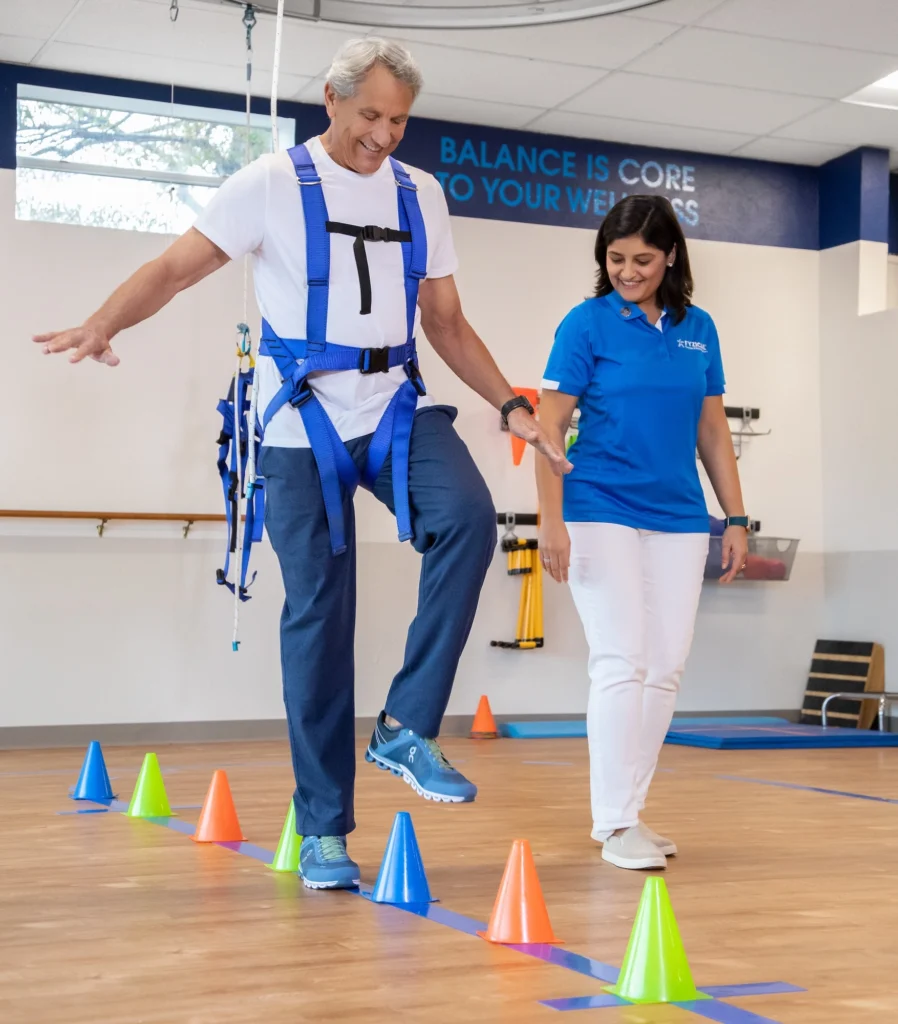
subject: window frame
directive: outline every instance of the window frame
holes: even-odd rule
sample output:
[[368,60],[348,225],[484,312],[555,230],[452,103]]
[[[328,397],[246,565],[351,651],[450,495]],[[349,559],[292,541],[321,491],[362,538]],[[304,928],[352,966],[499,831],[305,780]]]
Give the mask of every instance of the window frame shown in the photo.
[[[180,86],[64,71],[0,62],[0,170],[32,167],[40,158],[19,158],[17,152],[18,105],[20,88],[31,94],[26,98],[50,98],[50,92],[73,94],[83,101],[82,105],[111,106],[125,104],[121,109],[131,109],[140,103],[155,109],[174,106],[177,116],[193,116],[199,120],[217,120],[238,126],[246,122],[246,94],[220,92]],[[34,169],[151,181],[165,184],[219,187],[223,180],[212,176],[200,176],[98,165],[88,165],[75,161],[50,161]],[[308,138],[324,130],[326,123],[323,107],[278,99],[278,127],[289,137],[291,120],[293,140]],[[270,101],[264,97],[252,96],[250,107],[253,123],[258,124],[270,116]],[[235,68],[235,78],[239,80],[239,73]],[[142,229],[129,229],[146,234]]]

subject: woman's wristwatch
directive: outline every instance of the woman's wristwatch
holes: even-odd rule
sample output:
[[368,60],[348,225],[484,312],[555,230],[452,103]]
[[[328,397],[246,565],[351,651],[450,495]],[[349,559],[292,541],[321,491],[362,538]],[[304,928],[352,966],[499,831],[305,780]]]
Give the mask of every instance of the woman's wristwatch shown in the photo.
[[748,532],[750,529],[751,521],[749,516],[729,516],[724,519],[726,529],[732,526],[739,526],[745,528]]

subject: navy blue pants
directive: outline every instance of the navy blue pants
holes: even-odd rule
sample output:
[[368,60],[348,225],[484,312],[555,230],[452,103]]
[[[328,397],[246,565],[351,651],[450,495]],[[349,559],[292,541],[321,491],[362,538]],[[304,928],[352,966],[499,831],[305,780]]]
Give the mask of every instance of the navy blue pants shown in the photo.
[[[281,652],[284,694],[296,783],[297,832],[301,835],[343,835],[354,829],[355,726],[354,703],[354,641],[356,606],[356,563],[354,514],[352,498],[344,494],[347,552],[333,557],[317,467],[310,449],[265,447],[259,466],[266,483],[266,528],[281,568],[286,595],[281,621]],[[496,542],[496,514],[487,486],[453,425],[455,409],[431,406],[416,414],[410,444],[409,486],[414,548],[422,555],[417,613],[408,632],[404,663],[392,683],[385,706],[386,713],[428,739],[437,736]],[[390,455],[376,481],[374,495],[394,512]],[[362,467],[371,435],[346,443],[356,463]]]

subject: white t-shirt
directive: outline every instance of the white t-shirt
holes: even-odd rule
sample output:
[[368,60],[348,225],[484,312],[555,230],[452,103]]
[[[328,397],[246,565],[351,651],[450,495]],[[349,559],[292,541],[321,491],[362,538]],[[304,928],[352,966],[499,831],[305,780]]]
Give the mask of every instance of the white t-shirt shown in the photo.
[[[251,252],[258,309],[281,338],[306,338],[307,281],[304,215],[295,170],[287,152],[263,156],[228,179],[195,222],[195,228],[235,260]],[[371,313],[362,317],[359,277],[350,236],[329,233],[331,259],[327,330],[327,342],[366,348],[403,345],[408,339],[403,257],[401,243],[366,242],[372,289]],[[306,143],[321,180],[330,221],[399,229],[398,192],[389,159],[373,175],[362,175],[342,167],[332,160],[317,137]],[[343,441],[373,433],[396,389],[408,378],[400,365],[385,373],[362,375],[358,370],[316,373],[309,377],[310,384]],[[430,174],[404,164],[416,186],[427,237],[427,278],[439,278],[455,274],[457,264],[446,201],[438,181]],[[277,412],[265,430],[264,445],[280,447],[309,447],[300,413],[288,404]],[[259,420],[282,383],[275,361],[262,355],[257,362]],[[419,407],[434,403],[429,395],[419,399]],[[416,313],[415,333],[419,330],[420,311]]]

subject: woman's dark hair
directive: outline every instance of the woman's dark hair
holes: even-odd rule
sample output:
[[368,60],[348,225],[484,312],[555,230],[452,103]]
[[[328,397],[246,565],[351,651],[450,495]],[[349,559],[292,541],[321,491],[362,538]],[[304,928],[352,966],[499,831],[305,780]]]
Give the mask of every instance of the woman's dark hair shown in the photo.
[[595,296],[601,297],[615,291],[606,271],[607,251],[609,244],[623,238],[637,235],[649,246],[659,249],[666,255],[676,248],[674,265],[667,268],[657,294],[661,307],[671,310],[675,324],[682,321],[691,302],[693,283],[685,238],[675,211],[668,199],[660,196],[630,195],[616,204],[605,218],[598,232],[595,247],[595,258],[598,266]]

